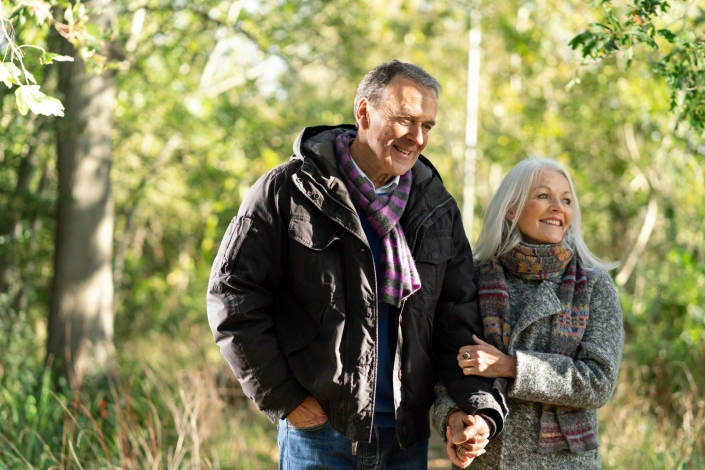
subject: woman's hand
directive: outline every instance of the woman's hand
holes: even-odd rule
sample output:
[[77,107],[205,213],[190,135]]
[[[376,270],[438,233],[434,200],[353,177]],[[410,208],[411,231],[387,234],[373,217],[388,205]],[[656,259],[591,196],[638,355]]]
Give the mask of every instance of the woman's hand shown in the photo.
[[469,466],[475,458],[485,453],[485,447],[488,442],[488,438],[490,430],[484,418],[480,415],[474,416],[468,415],[459,409],[450,414],[447,421],[446,436],[446,448],[449,459],[453,464],[461,468],[465,468]]
[[492,378],[515,378],[517,365],[516,358],[503,353],[493,346],[481,340],[475,335],[472,336],[477,345],[471,346],[465,346],[459,349],[460,353],[457,358],[464,375],[474,375]]

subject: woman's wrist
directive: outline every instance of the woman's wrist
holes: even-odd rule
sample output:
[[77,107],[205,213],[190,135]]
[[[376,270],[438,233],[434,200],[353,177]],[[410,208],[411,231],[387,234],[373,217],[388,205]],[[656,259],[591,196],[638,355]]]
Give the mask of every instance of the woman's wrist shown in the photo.
[[517,370],[517,361],[516,357],[511,356],[507,355],[505,358],[505,372],[502,377],[509,378],[516,378]]

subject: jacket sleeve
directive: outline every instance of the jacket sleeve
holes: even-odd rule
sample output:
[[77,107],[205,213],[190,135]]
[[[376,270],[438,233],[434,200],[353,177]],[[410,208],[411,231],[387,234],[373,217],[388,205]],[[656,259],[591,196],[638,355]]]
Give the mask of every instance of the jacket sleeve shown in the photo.
[[274,294],[281,279],[287,229],[281,213],[278,197],[286,176],[279,168],[262,177],[250,191],[241,206],[237,216],[230,224],[222,241],[211,271],[207,295],[207,308],[209,324],[222,355],[227,360],[246,394],[270,420],[275,421],[284,417],[296,408],[309,394],[296,380],[274,334],[271,311],[274,301]]
[[442,438],[445,443],[446,441],[446,428],[449,415],[454,411],[460,409],[454,400],[449,396],[446,387],[440,382],[435,385],[435,399],[432,418],[432,424],[434,428]]
[[589,320],[575,359],[563,355],[522,350],[516,350],[517,366],[517,377],[509,386],[508,395],[513,398],[575,408],[598,408],[604,405],[612,395],[616,385],[624,339],[624,334],[620,304],[612,281],[608,274],[600,271],[597,275],[591,294],[589,307],[590,313]]
[[503,400],[498,391],[493,389],[494,379],[477,376],[465,376],[458,364],[457,357],[462,346],[475,344],[472,338],[473,333],[484,340],[483,325],[479,310],[478,293],[474,278],[474,269],[471,249],[463,228],[459,211],[454,207],[454,218],[452,236],[456,254],[447,264],[442,288],[434,318],[434,351],[437,370],[442,383],[447,389],[449,395],[465,413],[472,415],[480,414],[491,419],[495,425],[493,436],[501,432],[507,412]]

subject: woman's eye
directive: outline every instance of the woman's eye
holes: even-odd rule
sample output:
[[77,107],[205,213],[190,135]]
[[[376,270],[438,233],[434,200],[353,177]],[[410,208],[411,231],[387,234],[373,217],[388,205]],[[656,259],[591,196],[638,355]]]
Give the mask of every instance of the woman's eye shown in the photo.
[[546,199],[548,197],[547,194],[542,194],[544,193],[540,194],[539,193],[538,198],[541,198]]
[[565,199],[563,199],[564,204],[569,205],[571,204],[571,200],[567,198]]

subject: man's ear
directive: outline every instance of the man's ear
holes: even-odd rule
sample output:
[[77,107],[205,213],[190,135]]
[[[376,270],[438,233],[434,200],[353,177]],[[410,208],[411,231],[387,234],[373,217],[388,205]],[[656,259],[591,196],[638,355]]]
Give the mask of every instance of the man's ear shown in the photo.
[[358,106],[355,115],[359,130],[364,130],[368,129],[370,124],[369,119],[368,106],[369,102],[367,98],[363,97],[358,104]]

